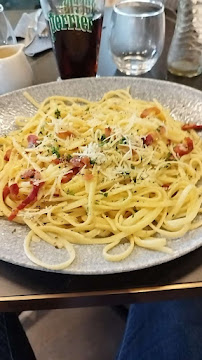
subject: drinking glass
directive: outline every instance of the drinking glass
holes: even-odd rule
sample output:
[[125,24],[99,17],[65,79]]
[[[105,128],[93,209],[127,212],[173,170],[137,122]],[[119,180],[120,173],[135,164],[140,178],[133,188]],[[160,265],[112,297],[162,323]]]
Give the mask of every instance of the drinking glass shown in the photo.
[[97,71],[97,63],[100,43],[104,8],[104,0],[41,0],[41,4],[46,13],[44,17],[48,18],[54,50],[60,74],[62,79],[84,77],[95,76]]
[[113,59],[119,70],[128,75],[139,75],[150,71],[160,56],[163,50],[165,34],[165,21],[164,6],[161,1],[140,0],[136,1],[130,0],[132,1],[121,1],[114,5],[112,16],[112,25],[110,37],[110,47]]
[[2,5],[0,3],[0,45],[8,45],[17,43],[13,30],[9,22],[4,13],[4,9]]

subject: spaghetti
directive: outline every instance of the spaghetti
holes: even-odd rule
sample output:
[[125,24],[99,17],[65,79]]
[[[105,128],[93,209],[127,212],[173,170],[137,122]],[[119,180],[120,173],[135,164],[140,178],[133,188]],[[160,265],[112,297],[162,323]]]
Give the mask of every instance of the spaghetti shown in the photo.
[[[164,108],[156,101],[150,102],[132,98],[128,90],[117,90],[106,93],[100,101],[94,102],[79,98],[56,96],[47,98],[39,105],[28,93],[24,94],[37,108],[36,114],[30,118],[22,116],[17,118],[16,123],[21,128],[0,138],[0,215],[19,223],[27,225],[30,230],[25,240],[24,249],[30,260],[43,267],[50,269],[64,269],[75,260],[75,252],[73,244],[104,244],[103,255],[107,261],[120,261],[128,257],[136,246],[158,251],[171,252],[166,240],[183,236],[186,232],[201,226],[202,222],[197,215],[201,213],[202,191],[200,184],[202,173],[202,142],[195,130],[201,130],[201,125],[189,124],[184,125],[172,118],[168,110]],[[61,264],[48,264],[36,258],[30,249],[30,242],[38,238],[58,248],[66,248],[68,255],[67,261]],[[123,247],[118,246],[124,243]]]

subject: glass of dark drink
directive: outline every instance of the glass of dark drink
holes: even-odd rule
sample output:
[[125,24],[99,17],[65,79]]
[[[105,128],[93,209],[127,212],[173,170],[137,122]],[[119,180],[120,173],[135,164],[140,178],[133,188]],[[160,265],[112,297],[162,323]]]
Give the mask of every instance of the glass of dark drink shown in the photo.
[[48,19],[54,50],[61,78],[63,79],[96,76],[98,57],[101,35],[104,7],[104,0],[41,0],[41,5],[46,14],[46,19]]

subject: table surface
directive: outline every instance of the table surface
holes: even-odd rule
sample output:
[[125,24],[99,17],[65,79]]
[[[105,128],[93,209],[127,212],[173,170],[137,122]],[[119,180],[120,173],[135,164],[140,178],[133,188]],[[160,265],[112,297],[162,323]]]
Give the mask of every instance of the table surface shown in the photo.
[[[189,254],[165,264],[142,270],[131,272],[109,275],[92,276],[57,274],[27,269],[0,261],[0,311],[18,311],[34,309],[41,309],[88,306],[101,305],[114,305],[139,301],[145,301],[167,299],[202,294],[202,267],[201,263],[202,253],[202,247]],[[166,64],[167,54],[174,29],[175,21],[172,13],[166,11],[166,36],[165,47],[162,55],[158,62],[151,71],[142,77],[156,78],[183,84],[202,90],[202,75],[191,79],[174,76],[167,72]],[[43,83],[56,80],[58,76],[57,65],[52,51],[48,51],[29,59],[34,72],[35,84]],[[116,68],[111,58],[108,45],[109,23],[111,9],[106,9],[104,18],[102,38],[100,52],[98,72],[99,76],[120,76],[121,74]],[[23,12],[20,11],[8,11],[6,14],[14,27]]]

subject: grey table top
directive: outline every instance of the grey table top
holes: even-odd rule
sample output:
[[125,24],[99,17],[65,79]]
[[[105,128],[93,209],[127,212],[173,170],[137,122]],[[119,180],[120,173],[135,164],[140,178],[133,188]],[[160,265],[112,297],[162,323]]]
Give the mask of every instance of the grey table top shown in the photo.
[[[27,269],[0,261],[0,311],[21,311],[27,309],[41,309],[99,305],[108,305],[141,301],[157,300],[202,294],[202,267],[201,263],[202,253],[202,247],[189,254],[166,264],[143,270],[119,274],[96,276],[90,276],[66,275],[49,273]],[[167,73],[166,60],[169,46],[175,25],[172,14],[167,11],[166,32],[166,39],[164,51],[160,59],[151,72],[144,75],[146,77],[161,79],[182,83],[202,90],[202,76],[191,79],[177,77]],[[52,51],[48,51],[29,59],[33,69],[35,77],[35,84],[56,80],[58,73],[54,56]],[[110,14],[111,9],[107,9],[105,13],[101,46],[98,72],[100,76],[122,75],[117,70],[111,58],[108,47],[108,33]],[[14,27],[23,12],[18,11],[9,11],[7,15]]]

